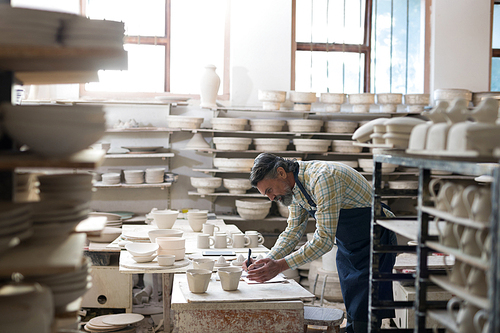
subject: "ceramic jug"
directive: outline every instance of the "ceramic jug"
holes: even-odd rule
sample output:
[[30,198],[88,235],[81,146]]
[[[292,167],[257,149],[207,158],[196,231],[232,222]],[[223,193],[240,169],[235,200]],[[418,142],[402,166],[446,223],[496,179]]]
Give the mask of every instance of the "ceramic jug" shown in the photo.
[[473,203],[471,208],[471,212],[472,218],[476,221],[480,222],[489,223],[491,212],[491,190],[487,187],[482,187],[475,194]]
[[[458,327],[458,331],[461,333],[470,333],[475,331],[473,323],[474,316],[480,309],[470,303],[462,301],[462,300],[454,296],[447,304],[447,309],[449,314],[453,319],[456,323]],[[460,307],[458,313],[455,312],[453,308],[457,303]]]
[[466,254],[477,257],[481,257],[482,252],[481,247],[482,245],[478,241],[482,240],[477,236],[481,231],[476,229],[472,227],[465,227],[460,240],[460,249]]
[[[457,187],[454,183],[450,182],[443,182],[442,180],[435,178],[430,181],[429,186],[429,192],[435,203],[435,208],[439,210],[447,212],[451,212],[451,202]],[[435,188],[439,183],[440,187],[438,194],[436,193]]]
[[471,266],[456,259],[454,265],[450,268],[446,261],[449,256],[444,256],[444,263],[446,270],[447,275],[450,283],[463,287],[467,286],[466,285],[468,272],[470,272]]
[[473,202],[476,194],[479,189],[477,186],[476,186],[471,185],[466,187],[462,193],[462,202],[461,213],[459,214],[465,215],[460,217],[465,217],[470,219],[473,220],[472,207]]
[[489,261],[491,256],[492,242],[492,237],[490,233],[488,232],[487,231],[483,245],[481,259],[484,260]]
[[487,297],[488,285],[487,277],[485,271],[476,267],[472,267],[467,277],[467,283],[466,287],[469,292],[477,296],[483,297]]
[[[473,195],[477,187],[471,186],[465,187],[459,184],[455,186],[457,186],[451,202],[451,212],[454,216],[464,218],[469,218],[469,216],[464,198],[469,198]],[[471,203],[470,199],[466,200]]]
[[445,221],[444,222],[444,226],[442,230],[439,225],[440,219],[436,217],[434,221],[436,224],[436,228],[438,232],[439,238],[439,242],[443,245],[447,247],[455,248],[459,248],[459,244],[458,240],[455,236],[454,230],[453,229],[455,224],[451,222]]
[[208,288],[212,272],[212,271],[205,269],[188,269],[186,272],[187,279],[189,288],[192,293],[205,293]]
[[489,328],[488,313],[486,310],[482,309],[478,311],[474,317],[473,322],[475,330],[476,333],[488,333],[490,332]]
[[201,78],[200,87],[200,106],[203,108],[217,108],[216,99],[220,84],[220,80],[219,76],[215,72],[217,66],[211,65],[207,65]]

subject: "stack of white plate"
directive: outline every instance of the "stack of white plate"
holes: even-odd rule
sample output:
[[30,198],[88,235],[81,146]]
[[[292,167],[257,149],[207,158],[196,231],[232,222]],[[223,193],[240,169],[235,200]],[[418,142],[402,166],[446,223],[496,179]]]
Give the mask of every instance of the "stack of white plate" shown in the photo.
[[165,172],[165,168],[147,168],[145,172],[145,179],[146,183],[163,183],[164,179]]
[[65,46],[84,47],[123,48],[124,28],[124,23],[115,21],[103,20],[92,20],[82,16],[75,16],[70,19],[65,20],[61,32],[61,41]]
[[18,143],[27,145],[33,152],[49,157],[61,157],[68,156],[87,148],[101,138],[105,131],[105,114],[102,106],[80,105],[64,106],[58,105],[32,106],[14,106],[9,103],[2,103],[1,108],[4,118],[4,128],[11,138]]
[[144,315],[133,313],[123,313],[121,314],[108,315],[100,316],[96,317],[90,320],[84,327],[86,331],[93,332],[109,332],[132,333],[136,333],[137,327],[132,325],[144,319]]
[[111,213],[101,212],[91,212],[87,215],[90,217],[106,217],[107,221],[105,226],[110,227],[120,228],[122,225],[122,219],[120,215]]
[[11,7],[9,3],[0,5],[0,44],[33,45],[57,45],[57,41],[58,31],[61,25],[60,17],[64,14],[59,13],[22,8]]
[[30,218],[31,216],[31,207],[27,204],[17,204],[4,202],[0,204],[0,253],[4,252],[11,247],[18,245],[23,240],[30,237],[33,233],[32,222]]
[[52,239],[58,237],[66,237],[73,232],[79,222],[87,218],[89,213],[88,202],[83,203],[76,201],[50,201],[48,202],[38,202],[32,204],[33,210],[33,217],[32,215],[34,233],[32,239],[37,240]]
[[47,275],[31,276],[26,280],[33,282],[37,282],[50,288],[53,296],[54,306],[56,313],[60,310],[64,309],[66,305],[72,302],[83,295],[92,286],[90,273],[91,265],[89,260],[85,256],[82,260],[81,266],[77,267],[77,269],[73,271],[65,273]]
[[31,173],[17,173],[16,175],[15,202],[20,202],[39,201],[39,197],[37,187],[37,178],[35,174]]
[[140,184],[144,183],[144,170],[124,170],[125,183],[129,184]]
[[120,174],[118,173],[106,173],[102,174],[102,184],[105,185],[116,185],[120,183]]
[[93,184],[92,181],[93,175],[88,173],[80,173],[78,174],[62,174],[42,175],[38,176],[40,196],[41,201],[56,200],[73,200],[83,202],[91,201]]

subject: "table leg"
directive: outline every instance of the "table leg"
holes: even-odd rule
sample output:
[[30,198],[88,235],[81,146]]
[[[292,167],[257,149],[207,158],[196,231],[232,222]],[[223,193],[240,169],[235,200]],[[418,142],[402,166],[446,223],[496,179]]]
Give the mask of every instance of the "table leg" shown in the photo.
[[162,273],[163,298],[163,306],[164,332],[171,332],[171,319],[170,317],[171,307],[172,291],[174,275],[173,273]]

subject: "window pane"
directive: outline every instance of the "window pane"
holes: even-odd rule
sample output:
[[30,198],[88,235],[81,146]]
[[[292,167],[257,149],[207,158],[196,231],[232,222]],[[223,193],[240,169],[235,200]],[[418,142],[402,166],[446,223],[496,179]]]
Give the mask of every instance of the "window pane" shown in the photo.
[[492,48],[495,49],[500,49],[500,5],[494,5],[493,21],[492,42]]
[[139,35],[146,36],[165,36],[165,0],[149,0],[145,1],[131,0],[88,0],[87,11],[87,17],[94,19],[105,19],[117,21],[123,21],[125,24],[125,34],[133,36]]
[[353,93],[362,92],[364,79],[364,55],[355,53],[329,52],[320,52],[298,51],[296,58],[296,76],[295,91],[301,91],[324,92],[338,92]]
[[224,58],[224,34],[227,5],[227,0],[172,0],[171,34],[170,83],[172,93],[199,94],[199,83],[205,65],[212,64],[217,67],[216,72],[222,80],[218,94],[222,94],[223,82]]
[[45,10],[56,11],[75,14],[80,14],[80,7],[78,1],[56,0],[46,0],[42,1],[38,0],[11,0],[11,6],[13,7],[32,8],[30,9]]
[[500,58],[492,58],[492,67],[491,82],[491,86],[490,90],[493,91],[500,91]]
[[99,71],[99,78],[100,82],[86,84],[86,90],[91,91],[130,92],[164,92],[165,70],[165,49],[163,46],[145,45],[135,45],[127,44],[123,46],[128,52],[128,70],[121,71],[111,70],[103,70]]

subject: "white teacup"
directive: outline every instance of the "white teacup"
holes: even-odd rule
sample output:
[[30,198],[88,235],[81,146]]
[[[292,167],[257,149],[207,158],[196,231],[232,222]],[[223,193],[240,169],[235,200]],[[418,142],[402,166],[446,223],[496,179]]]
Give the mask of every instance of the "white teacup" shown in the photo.
[[243,248],[250,245],[251,241],[249,237],[244,235],[243,233],[239,233],[239,234],[236,233],[232,235],[233,243],[233,248]]
[[259,232],[255,231],[246,231],[245,234],[250,239],[250,243],[248,246],[248,247],[253,248],[263,244],[265,240],[263,236]]
[[211,235],[202,233],[197,235],[197,247],[201,249],[207,249],[214,245],[214,239],[209,236]]
[[[475,331],[473,321],[475,314],[480,310],[477,307],[454,296],[447,304],[447,309],[449,314],[453,319],[456,323],[458,327],[458,331],[461,333],[470,333]],[[459,304],[460,307],[458,313],[455,313],[454,309],[453,309],[456,304]]]
[[175,259],[175,255],[158,255],[157,258],[158,264],[161,266],[170,266],[174,265]]
[[204,269],[187,269],[186,274],[189,288],[192,293],[205,293],[208,287],[212,273],[212,271]]
[[242,268],[238,267],[223,267],[218,269],[218,273],[221,283],[222,289],[226,291],[230,291],[237,290],[239,283],[240,278],[242,274]]
[[212,271],[214,267],[215,261],[214,259],[202,258],[198,258],[200,259],[193,259],[193,268],[198,269],[206,269]]
[[232,245],[232,239],[224,232],[215,232],[213,237],[214,241],[214,248],[227,248],[228,245]]
[[208,234],[211,236],[213,236],[215,230],[220,231],[220,227],[210,223],[204,223],[202,226],[202,233]]

